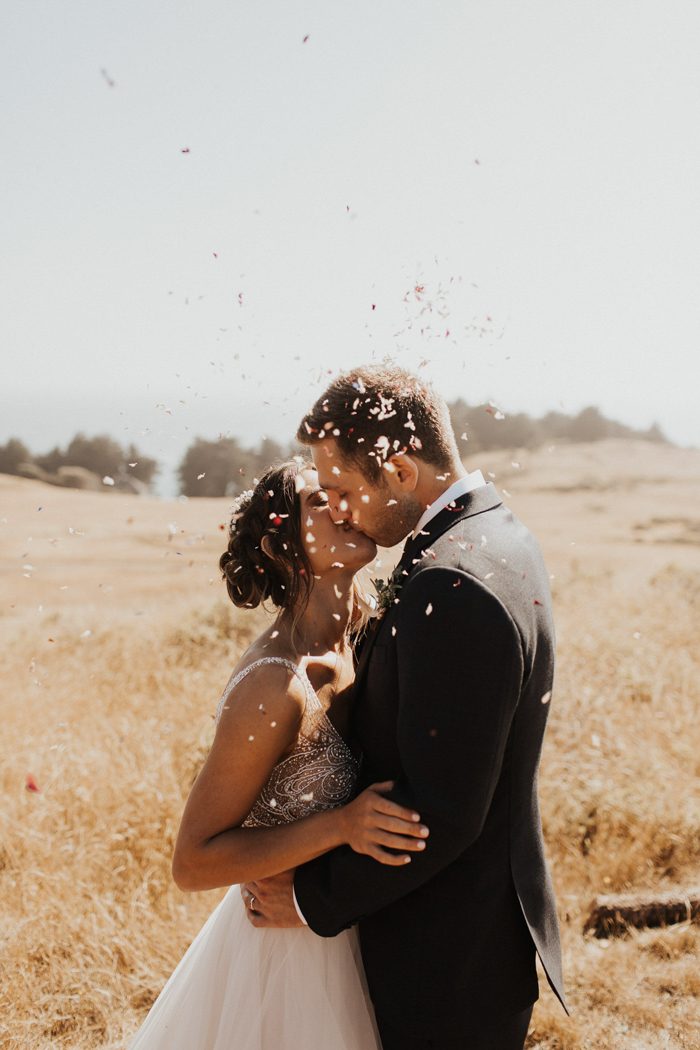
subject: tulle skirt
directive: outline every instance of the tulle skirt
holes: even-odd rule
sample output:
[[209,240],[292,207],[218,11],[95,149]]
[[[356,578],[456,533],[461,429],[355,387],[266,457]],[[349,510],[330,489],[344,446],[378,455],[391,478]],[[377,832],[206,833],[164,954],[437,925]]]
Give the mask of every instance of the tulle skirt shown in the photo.
[[234,884],[214,910],[174,970],[127,1050],[381,1050],[365,981],[356,930],[347,930],[334,938],[321,938],[308,929],[255,929],[247,920],[238,887]]

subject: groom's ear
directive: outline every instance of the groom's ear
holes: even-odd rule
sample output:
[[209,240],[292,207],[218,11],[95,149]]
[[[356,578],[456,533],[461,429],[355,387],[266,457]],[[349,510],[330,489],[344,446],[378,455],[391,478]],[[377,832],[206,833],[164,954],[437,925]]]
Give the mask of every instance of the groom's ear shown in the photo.
[[389,487],[406,494],[414,491],[419,481],[419,469],[416,460],[412,457],[404,453],[396,453],[387,460],[384,464],[387,482]]

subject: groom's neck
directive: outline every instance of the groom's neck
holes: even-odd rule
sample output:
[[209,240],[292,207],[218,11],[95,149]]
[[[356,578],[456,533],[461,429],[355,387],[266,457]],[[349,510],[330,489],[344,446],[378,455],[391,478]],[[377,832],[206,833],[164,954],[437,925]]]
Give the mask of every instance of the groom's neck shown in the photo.
[[418,484],[415,491],[415,496],[421,508],[416,523],[427,507],[436,500],[459,479],[466,476],[468,472],[461,462],[451,464],[449,469],[442,470],[430,464],[421,464]]

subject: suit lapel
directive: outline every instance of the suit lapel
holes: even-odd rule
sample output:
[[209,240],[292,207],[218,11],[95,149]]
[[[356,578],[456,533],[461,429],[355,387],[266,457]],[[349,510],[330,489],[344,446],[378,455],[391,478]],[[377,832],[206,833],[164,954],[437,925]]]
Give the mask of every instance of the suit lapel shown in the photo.
[[419,535],[408,540],[398,567],[400,571],[410,574],[425,552],[438,537],[452,528],[460,521],[496,508],[501,505],[502,501],[494,485],[489,482],[455,500],[429,521]]
[[[502,502],[493,483],[487,483],[455,500],[429,521],[418,536],[407,540],[400,560],[394,572],[402,572],[404,583],[427,549],[438,537],[464,519],[498,507]],[[363,683],[372,649],[382,628],[383,617],[379,617],[372,625],[370,635],[364,643],[356,671],[354,689],[357,693]]]

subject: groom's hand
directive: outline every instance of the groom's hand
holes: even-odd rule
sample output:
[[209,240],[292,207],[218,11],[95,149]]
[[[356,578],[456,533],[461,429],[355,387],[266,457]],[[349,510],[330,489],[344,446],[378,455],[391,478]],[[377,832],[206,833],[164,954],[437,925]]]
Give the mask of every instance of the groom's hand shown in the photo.
[[259,881],[245,884],[240,887],[248,920],[256,927],[285,928],[304,926],[293,903],[293,885],[294,869]]

